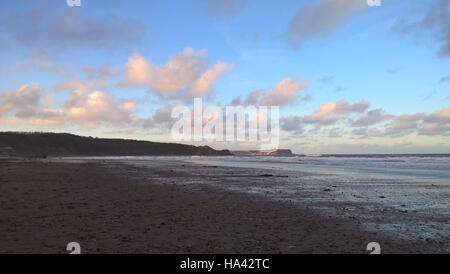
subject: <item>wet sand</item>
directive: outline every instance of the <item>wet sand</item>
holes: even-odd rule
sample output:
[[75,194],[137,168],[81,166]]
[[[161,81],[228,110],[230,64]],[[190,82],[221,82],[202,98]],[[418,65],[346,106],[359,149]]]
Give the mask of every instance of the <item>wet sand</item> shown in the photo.
[[[442,246],[431,243],[427,245],[366,231],[356,222],[346,221],[286,202],[277,202],[265,200],[258,196],[219,189],[207,185],[173,184],[168,181],[184,181],[198,166],[181,162],[161,163],[150,168],[142,168],[97,160],[65,162],[39,161],[0,162],[0,253],[67,253],[66,246],[69,242],[80,242],[83,253],[300,253],[368,253],[365,248],[369,242],[377,241],[381,244],[383,253],[425,253],[442,252]],[[212,178],[214,176],[214,167],[209,167]],[[234,174],[231,167],[228,174]]]

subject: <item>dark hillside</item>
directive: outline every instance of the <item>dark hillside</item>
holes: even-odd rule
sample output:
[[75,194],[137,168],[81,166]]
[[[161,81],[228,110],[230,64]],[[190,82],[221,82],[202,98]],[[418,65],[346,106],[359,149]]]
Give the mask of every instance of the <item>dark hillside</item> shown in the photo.
[[169,143],[161,143],[121,139],[105,139],[89,137],[84,137],[70,134],[60,133],[29,133],[7,132],[0,132],[0,148],[8,147],[13,148],[18,156],[35,156],[44,154],[48,156],[130,156],[163,155],[207,155],[211,156],[220,155],[230,155],[229,150],[218,151],[206,146],[199,147],[188,145]]

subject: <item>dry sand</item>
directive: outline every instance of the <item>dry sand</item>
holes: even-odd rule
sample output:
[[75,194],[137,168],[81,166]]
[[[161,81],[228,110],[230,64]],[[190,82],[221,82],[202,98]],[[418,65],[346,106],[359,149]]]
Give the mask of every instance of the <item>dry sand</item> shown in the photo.
[[[64,163],[47,161],[13,162],[1,161],[0,166],[0,253],[66,253],[66,244],[73,241],[81,243],[82,253],[268,253],[367,253],[365,245],[375,240],[381,243],[383,253],[407,253],[424,252],[420,245],[364,231],[358,224],[321,215],[316,212],[287,203],[280,203],[258,199],[254,196],[204,186],[199,188],[161,183],[154,178],[174,178],[181,181],[184,174],[188,174],[193,167],[180,164],[177,170],[139,170],[135,167],[116,165],[114,173],[105,165],[98,161]],[[145,172],[151,172],[151,179],[142,179]],[[133,172],[142,176],[132,176]]]

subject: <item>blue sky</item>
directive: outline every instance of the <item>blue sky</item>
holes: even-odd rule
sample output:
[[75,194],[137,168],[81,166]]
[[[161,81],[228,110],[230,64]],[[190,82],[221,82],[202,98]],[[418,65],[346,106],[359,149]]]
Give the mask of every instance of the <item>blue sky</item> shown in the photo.
[[[260,90],[260,97],[253,103],[258,104],[276,97],[281,108],[282,146],[300,153],[405,153],[450,152],[450,0],[417,0],[413,1],[383,0],[380,7],[368,7],[365,0],[263,1],[251,0],[132,1],[81,0],[81,7],[68,7],[65,0],[4,1],[0,15],[0,130],[69,132],[84,135],[130,138],[158,141],[170,141],[170,120],[165,111],[177,103],[191,105],[195,96],[189,96],[206,72],[213,79],[194,92],[212,104],[228,105],[239,96],[242,103],[253,90]],[[251,144],[212,143],[212,147],[237,149],[252,148]]]

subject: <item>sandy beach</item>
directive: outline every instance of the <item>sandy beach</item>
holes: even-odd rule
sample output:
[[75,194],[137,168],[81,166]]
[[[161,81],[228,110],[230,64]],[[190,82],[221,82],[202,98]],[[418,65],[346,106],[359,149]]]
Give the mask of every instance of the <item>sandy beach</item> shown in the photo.
[[[288,201],[276,202],[257,195],[245,194],[213,187],[206,184],[193,184],[188,180],[198,168],[220,181],[216,166],[201,166],[180,161],[160,162],[150,167],[136,167],[117,162],[103,160],[55,161],[5,161],[0,162],[0,253],[68,253],[65,246],[70,242],[79,242],[83,253],[211,253],[367,253],[366,245],[374,241],[381,243],[383,253],[434,253],[445,252],[446,243],[430,242],[418,242],[391,237],[382,233],[369,232],[362,228],[356,216],[353,221],[328,216],[309,208],[293,204]],[[246,176],[228,167],[220,176],[233,176],[243,181]],[[256,178],[265,178],[274,176],[261,169],[250,176]]]

